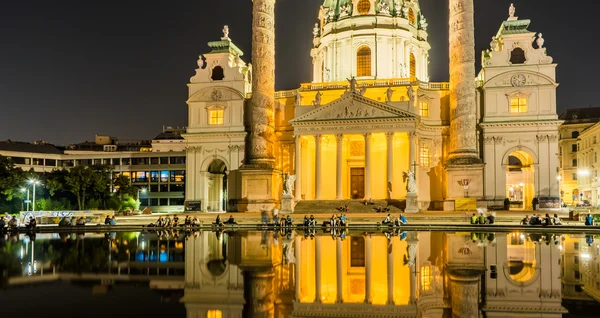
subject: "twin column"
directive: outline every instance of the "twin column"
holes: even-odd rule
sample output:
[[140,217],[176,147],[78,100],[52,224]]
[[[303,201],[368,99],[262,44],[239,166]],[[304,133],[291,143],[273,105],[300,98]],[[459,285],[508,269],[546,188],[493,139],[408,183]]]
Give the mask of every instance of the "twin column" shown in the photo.
[[[335,134],[336,142],[336,200],[344,200],[343,181],[343,154],[344,134]],[[392,190],[394,168],[394,141],[395,133],[389,131],[386,135],[387,152],[386,189],[386,198],[392,199],[393,188]],[[322,200],[322,145],[323,135],[314,135],[315,147],[315,200]],[[372,147],[372,133],[364,133],[365,147],[365,198],[368,199],[372,198],[371,181],[371,169],[372,161],[371,157]],[[295,173],[296,177],[295,190],[295,194],[296,200],[301,199],[302,191],[302,140],[303,136],[296,136],[295,145]],[[415,159],[415,135],[410,133],[410,156],[409,170]]]

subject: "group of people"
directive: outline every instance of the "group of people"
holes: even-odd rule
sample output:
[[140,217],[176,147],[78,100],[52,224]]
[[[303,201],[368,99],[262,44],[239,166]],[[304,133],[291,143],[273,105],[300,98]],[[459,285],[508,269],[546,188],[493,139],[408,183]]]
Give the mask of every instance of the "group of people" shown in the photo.
[[524,225],[540,225],[544,226],[555,225],[561,225],[562,223],[560,218],[556,213],[552,218],[547,212],[544,217],[543,216],[534,214],[530,217],[527,215],[522,219],[521,224]]
[[[331,218],[327,221],[323,221],[323,226],[328,227],[336,228],[337,227],[346,227],[348,224],[348,220],[346,214],[341,214],[338,218],[337,214],[333,214]],[[311,218],[315,218],[312,216],[311,214]],[[315,223],[316,225],[316,220]]]
[[396,218],[394,218],[390,215],[392,214],[388,214],[385,219],[381,222],[382,225],[393,226],[399,226],[407,224],[407,219],[401,214]]
[[[85,226],[86,222],[86,220],[84,217],[80,217],[76,219],[74,218],[76,217],[64,217],[59,221],[58,225],[59,227],[70,226]],[[115,224],[110,224],[112,221],[114,217],[107,216],[105,220],[105,225],[116,225],[116,221],[115,220]]]
[[488,214],[484,213],[479,213],[479,216],[475,213],[473,213],[470,220],[470,224],[474,225],[477,224],[482,224],[480,225],[489,224],[494,224],[495,222],[495,217],[493,213]]
[[117,225],[116,218],[113,214],[112,218],[110,215],[107,215],[104,222],[104,225],[108,225],[112,226]]
[[233,215],[230,215],[229,219],[223,223],[220,217],[220,215],[217,215],[217,217],[214,223],[213,222],[213,226],[216,226],[221,227],[227,225],[236,225],[237,223],[234,218]]
[[[12,216],[12,218],[7,217],[5,220],[5,217],[0,217],[0,231],[5,229],[7,226],[9,229],[13,229],[18,227],[18,221],[15,216]],[[8,219],[8,223],[7,221]]]

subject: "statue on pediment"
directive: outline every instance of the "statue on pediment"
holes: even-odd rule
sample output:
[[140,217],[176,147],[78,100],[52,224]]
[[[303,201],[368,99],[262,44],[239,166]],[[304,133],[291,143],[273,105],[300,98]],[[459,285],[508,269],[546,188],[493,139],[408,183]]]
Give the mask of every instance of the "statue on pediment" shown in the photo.
[[351,79],[347,79],[350,85],[350,92],[352,93],[356,93],[357,91],[357,82],[355,77],[353,75]]

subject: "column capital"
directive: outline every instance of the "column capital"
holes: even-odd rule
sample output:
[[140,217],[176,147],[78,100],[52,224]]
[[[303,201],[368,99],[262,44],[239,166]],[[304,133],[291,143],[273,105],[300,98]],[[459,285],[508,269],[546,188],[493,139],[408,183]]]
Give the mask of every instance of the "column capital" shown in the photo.
[[385,134],[388,139],[392,139],[393,140],[395,136],[395,132],[386,132]]
[[363,133],[363,135],[365,139],[366,140],[371,138],[372,137],[372,133]]
[[320,134],[315,134],[317,135],[313,135],[313,136],[316,142],[317,141],[321,141],[322,139],[322,135]]
[[337,142],[339,142],[343,141],[344,137],[344,134],[336,134],[335,137]]
[[409,132],[408,131],[408,135],[410,139],[415,139],[417,136],[417,132],[413,131]]

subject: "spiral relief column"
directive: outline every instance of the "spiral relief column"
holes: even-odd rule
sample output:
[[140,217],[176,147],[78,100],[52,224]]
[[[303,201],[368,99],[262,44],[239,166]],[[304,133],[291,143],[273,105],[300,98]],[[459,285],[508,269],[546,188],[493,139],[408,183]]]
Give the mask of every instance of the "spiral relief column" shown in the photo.
[[245,164],[258,168],[274,168],[274,106],[275,84],[275,14],[274,10],[276,0],[253,0],[252,42],[252,62],[253,66],[252,95],[250,102],[248,121],[248,143],[245,160]]
[[450,81],[450,143],[449,164],[464,164],[477,163],[481,161],[478,155],[476,127],[477,123],[476,110],[476,92],[474,83],[475,75],[474,18],[474,9],[473,0],[450,0],[449,33]]

